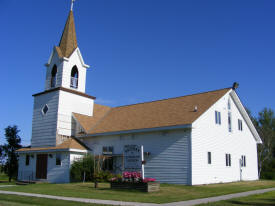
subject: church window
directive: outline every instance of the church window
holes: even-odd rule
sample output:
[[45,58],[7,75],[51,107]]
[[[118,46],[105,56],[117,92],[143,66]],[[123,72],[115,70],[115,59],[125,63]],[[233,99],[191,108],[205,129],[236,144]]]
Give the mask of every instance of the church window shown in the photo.
[[42,113],[45,115],[48,111],[49,109],[47,105],[47,103],[42,109]]
[[231,102],[229,98],[228,101],[228,110],[231,110]]
[[243,129],[242,120],[238,119],[238,127],[239,131],[242,131]]
[[56,155],[56,165],[61,165],[61,155],[62,154],[58,153]]
[[113,147],[111,146],[103,146],[102,151],[103,154],[113,154]]
[[227,167],[231,167],[231,154],[227,154],[225,155],[226,161],[226,165]]
[[228,128],[229,132],[232,132],[232,116],[230,111],[228,114]]
[[78,76],[79,76],[77,67],[75,65],[72,69],[71,73],[70,86],[72,88],[76,88],[74,89],[78,88]]
[[30,155],[27,154],[26,157],[25,165],[28,166],[30,161]]
[[221,113],[219,111],[215,111],[215,120],[216,124],[222,125],[221,124]]
[[56,80],[57,68],[55,64],[52,69],[51,76],[51,86],[52,88],[56,86]]
[[211,164],[212,163],[211,152],[208,152],[208,164]]

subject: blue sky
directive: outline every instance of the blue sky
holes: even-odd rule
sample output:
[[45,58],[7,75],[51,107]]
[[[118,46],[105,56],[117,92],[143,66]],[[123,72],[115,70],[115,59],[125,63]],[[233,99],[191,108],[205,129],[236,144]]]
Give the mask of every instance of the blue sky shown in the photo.
[[[87,80],[86,93],[97,97],[99,103],[111,106],[123,105],[172,97],[229,87],[236,81],[241,84],[237,91],[245,106],[251,109],[254,115],[265,107],[275,108],[275,80],[275,1],[269,0],[225,0],[221,1],[201,0],[76,0],[74,11],[78,43],[85,62],[91,66],[87,74]],[[29,0],[20,1],[16,0],[0,0],[1,42],[1,60],[0,143],[4,143],[4,128],[14,124],[18,125],[24,146],[30,143],[33,101],[32,94],[44,91],[45,73],[46,69],[44,65],[47,61],[54,45],[58,45],[70,7],[70,0],[49,0],[45,1]]]

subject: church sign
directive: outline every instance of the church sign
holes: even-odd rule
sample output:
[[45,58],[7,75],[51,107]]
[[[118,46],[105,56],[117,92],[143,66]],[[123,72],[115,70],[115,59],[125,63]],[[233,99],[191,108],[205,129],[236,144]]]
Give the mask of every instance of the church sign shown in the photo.
[[127,171],[142,171],[143,151],[143,146],[135,145],[125,145],[124,148],[124,170]]

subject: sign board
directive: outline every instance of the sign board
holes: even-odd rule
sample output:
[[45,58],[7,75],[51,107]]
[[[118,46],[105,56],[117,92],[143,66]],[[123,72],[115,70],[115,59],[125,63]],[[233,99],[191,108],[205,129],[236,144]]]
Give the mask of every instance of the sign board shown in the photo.
[[135,145],[125,145],[124,148],[124,169],[127,171],[141,171],[142,163],[142,161],[141,146]]

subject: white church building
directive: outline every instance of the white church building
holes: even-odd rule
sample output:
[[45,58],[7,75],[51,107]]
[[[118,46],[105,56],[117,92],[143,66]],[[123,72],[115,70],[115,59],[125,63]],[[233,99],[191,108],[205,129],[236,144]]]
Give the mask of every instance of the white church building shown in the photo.
[[146,164],[144,165],[145,177],[155,178],[158,182],[194,185],[258,179],[257,144],[262,142],[236,92],[238,86],[235,82],[233,87],[184,96],[161,100],[116,107],[105,106],[93,103],[96,98],[85,93],[86,77],[86,71],[90,67],[84,62],[77,44],[73,12],[70,11],[59,45],[54,47],[47,64],[45,87],[45,91],[33,95],[34,101],[32,127],[31,147],[18,150],[19,160],[18,180],[47,181],[53,183],[65,183],[70,182],[70,165],[77,159],[88,153],[96,155],[106,155],[111,156],[108,160],[107,169],[114,173],[121,173],[123,169],[123,145],[143,145]]

